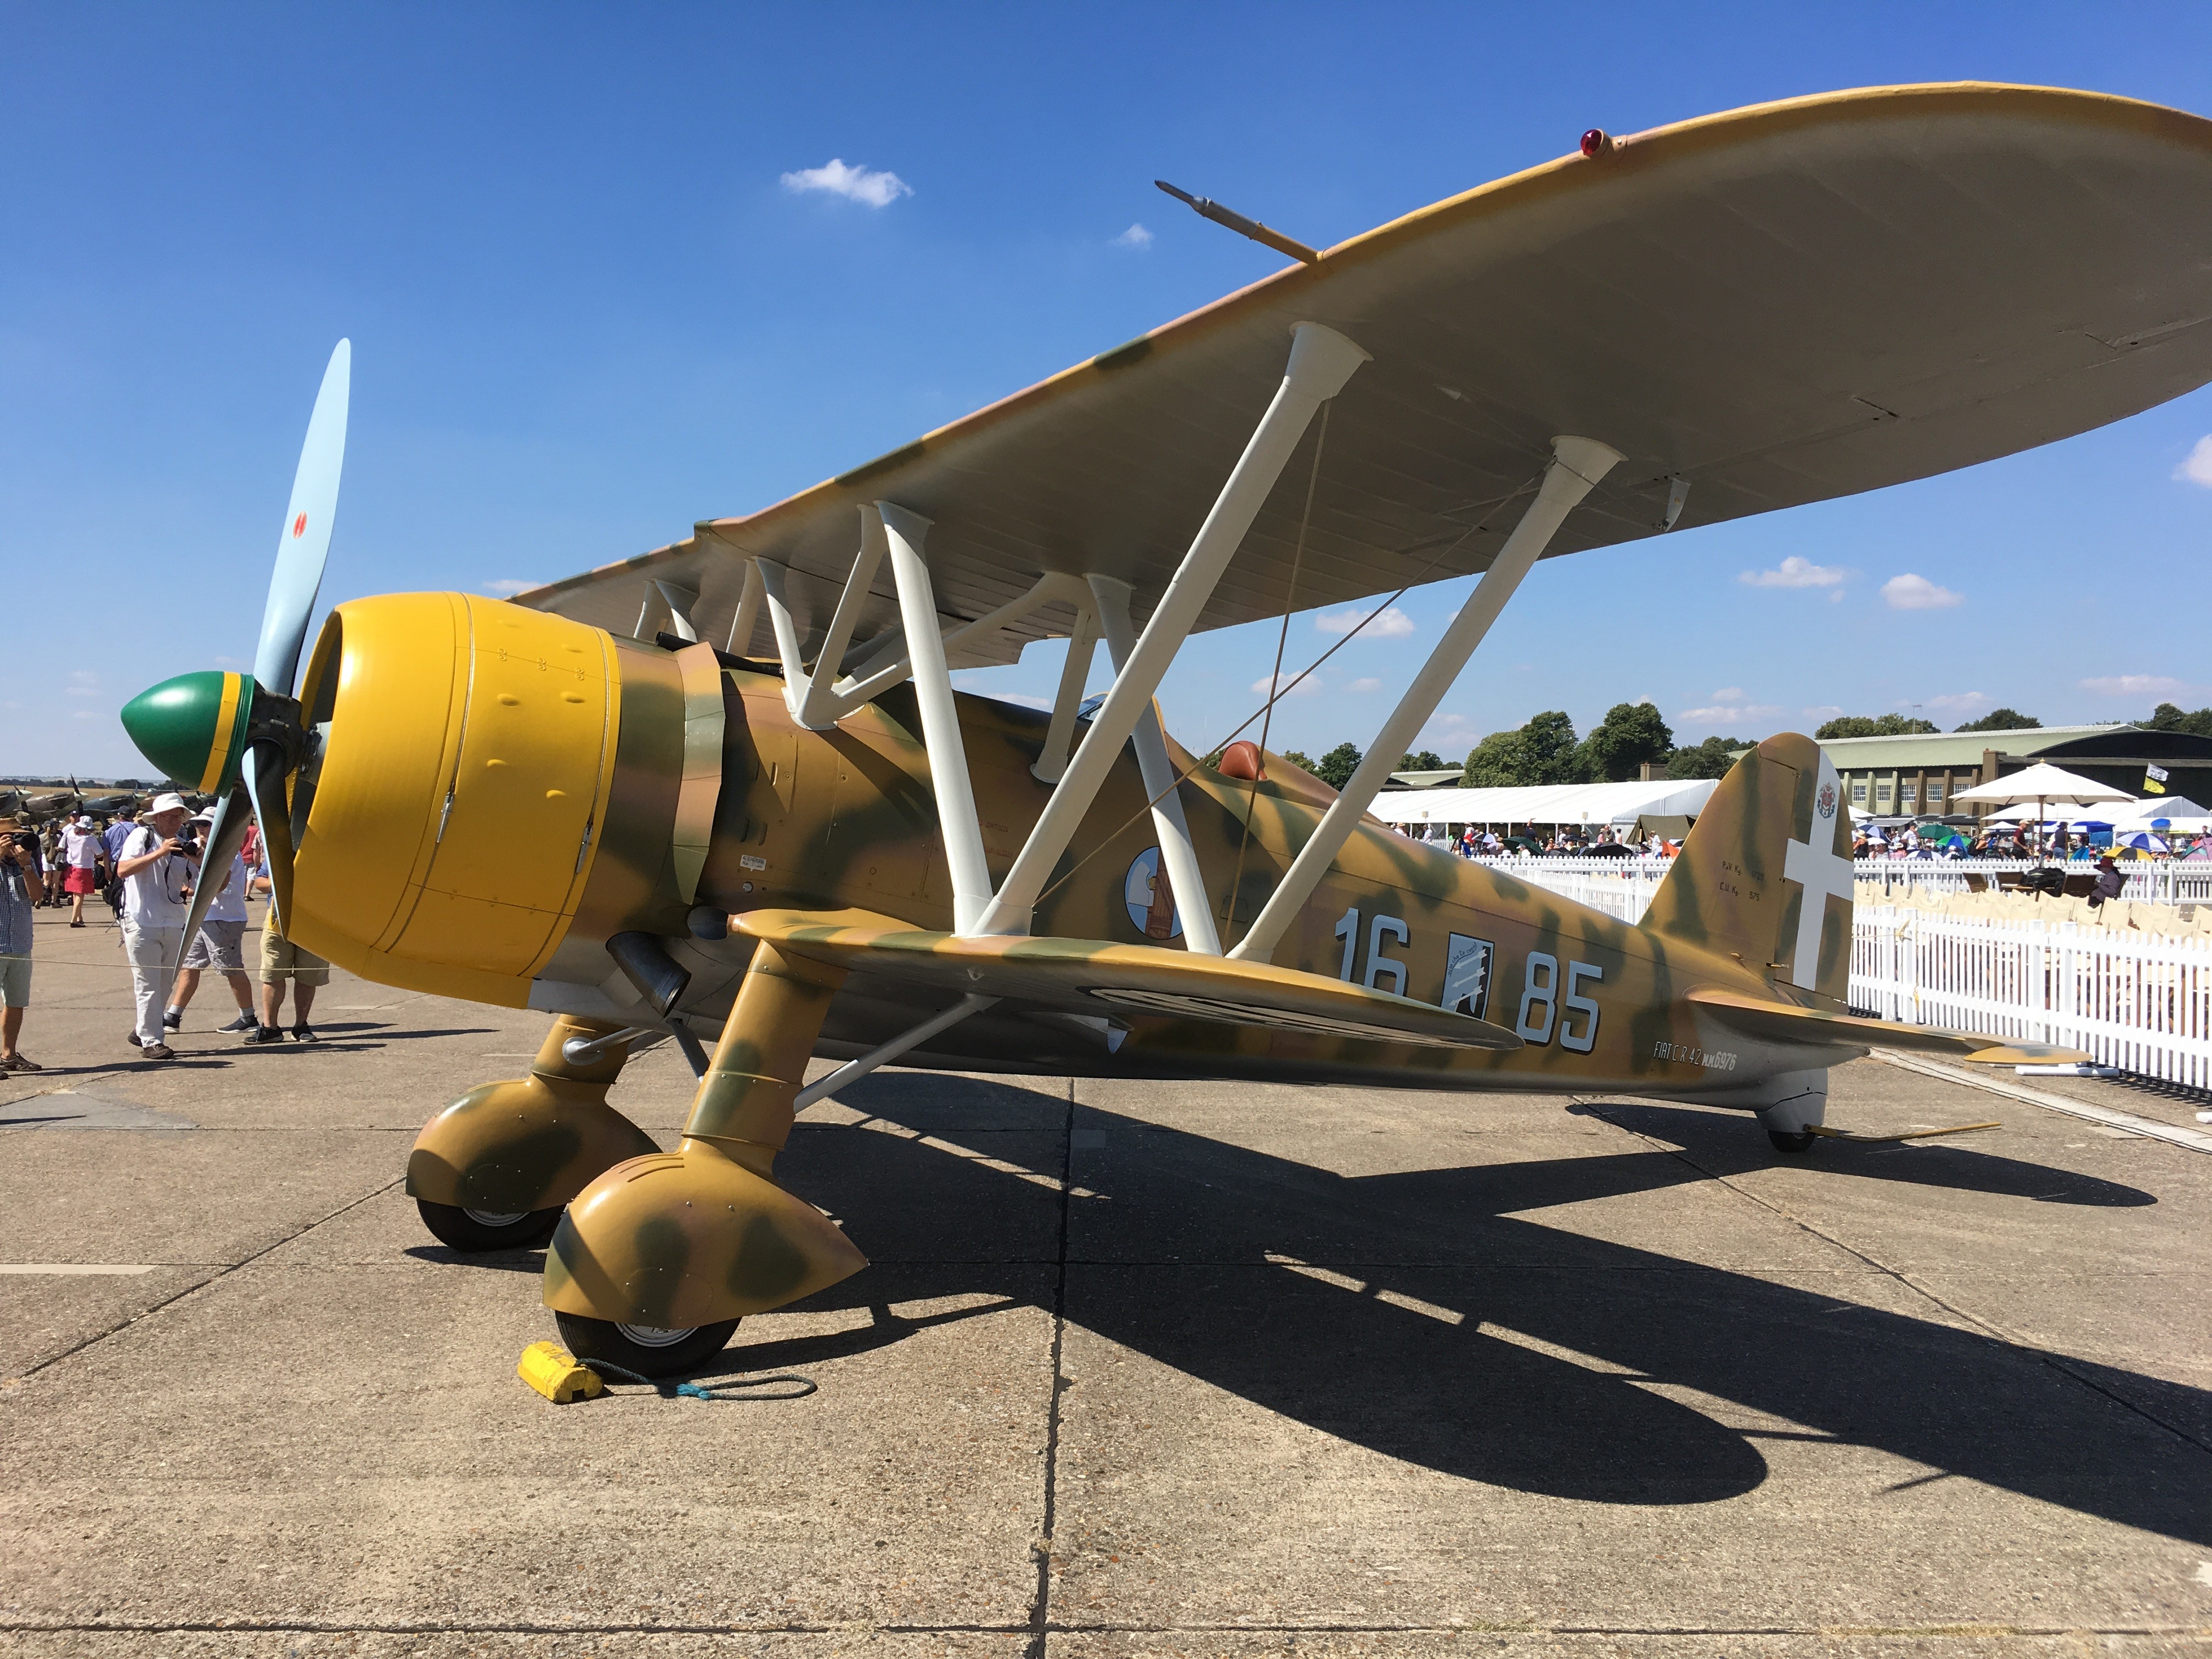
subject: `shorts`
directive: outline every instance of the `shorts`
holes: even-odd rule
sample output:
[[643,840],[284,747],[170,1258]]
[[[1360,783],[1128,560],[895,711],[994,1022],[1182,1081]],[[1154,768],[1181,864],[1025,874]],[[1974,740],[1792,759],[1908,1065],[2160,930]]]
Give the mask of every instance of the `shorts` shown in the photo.
[[211,920],[205,921],[184,956],[182,968],[196,969],[211,969],[227,971],[243,971],[242,937],[246,924],[242,921]]
[[90,896],[100,890],[94,867],[73,866],[69,867],[64,879],[64,890],[66,894]]
[[0,1006],[25,1009],[29,1006],[32,961],[27,956],[0,958]]
[[320,987],[329,983],[329,964],[323,959],[283,939],[273,927],[265,926],[262,931],[260,953],[260,981],[264,985],[281,986],[289,981],[302,986]]

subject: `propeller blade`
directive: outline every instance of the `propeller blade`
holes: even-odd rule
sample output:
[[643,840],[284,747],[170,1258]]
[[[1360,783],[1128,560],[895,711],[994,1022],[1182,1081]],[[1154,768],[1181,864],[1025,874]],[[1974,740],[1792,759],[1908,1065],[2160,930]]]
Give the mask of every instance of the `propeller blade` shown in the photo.
[[213,902],[230,873],[231,863],[246,837],[252,807],[244,790],[235,787],[215,811],[203,851],[182,939],[184,946],[164,1006],[174,1006],[175,979],[182,973],[181,956],[188,953]]
[[313,408],[282,531],[254,665],[254,678],[265,690],[289,696],[310,617],[323,575],[339,490],[349,394],[350,340],[342,339],[333,350]]
[[271,884],[270,903],[279,933],[283,933],[285,920],[291,911],[294,850],[284,793],[284,769],[282,752],[276,744],[264,741],[250,745],[240,769],[241,779],[260,825]]

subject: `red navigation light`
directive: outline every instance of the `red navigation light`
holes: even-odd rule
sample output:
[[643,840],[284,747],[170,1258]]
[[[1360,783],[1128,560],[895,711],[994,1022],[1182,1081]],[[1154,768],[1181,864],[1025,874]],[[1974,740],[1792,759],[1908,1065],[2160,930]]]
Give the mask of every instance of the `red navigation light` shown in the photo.
[[1602,129],[1592,128],[1583,134],[1580,140],[1580,152],[1585,158],[1594,158],[1610,149],[1612,141]]

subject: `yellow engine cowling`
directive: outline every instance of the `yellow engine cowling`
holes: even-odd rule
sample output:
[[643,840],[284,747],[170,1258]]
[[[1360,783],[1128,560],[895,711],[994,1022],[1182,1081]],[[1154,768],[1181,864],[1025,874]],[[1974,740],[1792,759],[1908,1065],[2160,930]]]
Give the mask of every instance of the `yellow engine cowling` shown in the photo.
[[585,901],[607,823],[623,705],[622,654],[605,631],[507,603],[456,593],[381,595],[336,606],[319,638],[301,696],[306,717],[322,732],[322,754],[295,787],[294,821],[307,808],[296,854],[289,937],[307,949],[380,982],[494,1004],[525,1006],[532,981],[561,943]]

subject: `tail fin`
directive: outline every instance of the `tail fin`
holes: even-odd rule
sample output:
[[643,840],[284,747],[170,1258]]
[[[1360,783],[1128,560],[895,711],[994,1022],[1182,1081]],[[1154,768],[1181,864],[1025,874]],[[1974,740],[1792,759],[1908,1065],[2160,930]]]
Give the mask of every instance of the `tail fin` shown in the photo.
[[1849,821],[1834,766],[1815,743],[1800,734],[1771,737],[1742,757],[1713,793],[1641,921],[1645,930],[1737,957],[1778,986],[1792,987],[1837,1008],[1845,1005],[1848,985],[1853,879]]

